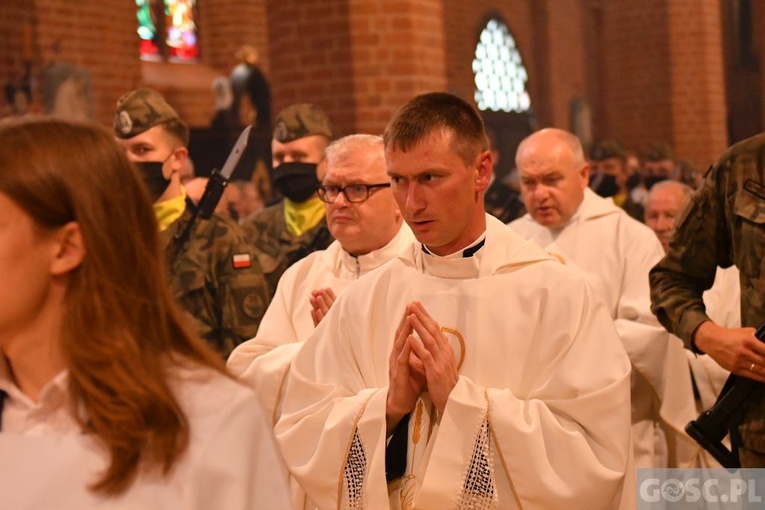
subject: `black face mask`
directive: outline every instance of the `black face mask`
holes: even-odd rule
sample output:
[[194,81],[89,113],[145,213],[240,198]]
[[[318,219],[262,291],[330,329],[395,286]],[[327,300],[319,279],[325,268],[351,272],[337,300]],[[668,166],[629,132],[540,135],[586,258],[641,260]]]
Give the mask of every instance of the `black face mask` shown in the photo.
[[616,182],[615,176],[603,174],[601,177],[597,190],[595,190],[597,194],[603,197],[611,197],[615,195],[619,192],[619,188]]
[[661,176],[647,176],[643,179],[645,187],[650,190],[656,183],[665,180],[667,180],[667,177]]
[[298,203],[307,201],[315,192],[319,182],[316,176],[317,164],[312,163],[294,162],[284,163],[274,169],[274,175],[273,183],[276,188],[283,196],[292,201]]
[[641,181],[641,177],[639,173],[635,173],[631,175],[630,175],[626,183],[627,188],[631,191],[632,190],[639,185]]
[[170,184],[170,180],[165,178],[162,171],[164,162],[137,162],[136,165],[140,172],[153,202],[156,202],[162,195]]

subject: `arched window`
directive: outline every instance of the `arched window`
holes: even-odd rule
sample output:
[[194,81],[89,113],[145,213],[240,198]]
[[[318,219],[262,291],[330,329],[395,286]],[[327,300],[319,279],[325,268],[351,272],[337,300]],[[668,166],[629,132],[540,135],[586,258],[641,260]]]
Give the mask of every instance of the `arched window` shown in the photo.
[[480,36],[472,66],[475,77],[475,100],[479,110],[484,110],[511,112],[528,112],[531,108],[530,96],[526,90],[527,74],[514,40],[505,24],[497,19],[493,18],[488,21]]
[[140,54],[142,58],[150,60],[177,60],[194,61],[198,55],[198,48],[196,30],[196,0],[135,0],[137,9],[138,34],[141,40],[140,47]]

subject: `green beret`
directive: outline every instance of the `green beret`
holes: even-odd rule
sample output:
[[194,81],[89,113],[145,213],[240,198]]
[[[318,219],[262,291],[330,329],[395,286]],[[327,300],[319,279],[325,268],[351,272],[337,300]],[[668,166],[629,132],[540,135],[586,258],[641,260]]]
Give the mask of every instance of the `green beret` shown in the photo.
[[331,123],[325,112],[318,106],[304,103],[290,105],[281,111],[276,117],[273,138],[282,143],[287,143],[302,138],[313,135],[323,135],[330,139],[333,139],[333,131]]
[[128,93],[121,97],[117,103],[114,119],[114,133],[118,138],[127,139],[138,135],[157,125],[163,124],[174,121],[184,126],[177,113],[165,100],[162,95],[152,89],[142,88]]

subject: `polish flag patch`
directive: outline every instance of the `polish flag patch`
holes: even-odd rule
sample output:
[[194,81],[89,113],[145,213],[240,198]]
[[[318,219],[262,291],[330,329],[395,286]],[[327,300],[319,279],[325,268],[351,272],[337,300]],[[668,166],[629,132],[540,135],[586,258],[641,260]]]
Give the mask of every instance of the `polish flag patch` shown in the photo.
[[249,254],[246,253],[242,254],[233,254],[233,267],[237,269],[246,268],[251,267],[251,258]]

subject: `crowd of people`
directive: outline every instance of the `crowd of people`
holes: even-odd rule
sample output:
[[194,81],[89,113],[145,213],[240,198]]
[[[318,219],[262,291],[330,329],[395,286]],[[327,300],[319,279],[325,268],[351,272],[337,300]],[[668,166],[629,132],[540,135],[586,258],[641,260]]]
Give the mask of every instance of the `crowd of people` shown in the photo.
[[[667,146],[655,146],[641,158],[608,139],[585,147],[573,133],[552,127],[532,133],[519,144],[512,178],[493,181],[494,144],[474,106],[453,95],[436,91],[414,97],[393,116],[383,134],[353,134],[338,138],[328,115],[317,104],[294,103],[274,116],[271,147],[273,184],[281,199],[265,207],[256,206],[257,187],[231,183],[211,219],[198,215],[207,180],[194,178],[188,159],[189,129],[174,109],[156,90],[136,89],[117,100],[112,132],[95,125],[43,118],[3,122],[0,133],[0,353],[0,508],[438,509],[455,508],[635,508],[637,468],[718,467],[716,460],[685,434],[683,426],[713,404],[730,373],[765,383],[765,348],[753,334],[765,316],[761,259],[765,242],[765,138],[757,137],[733,146],[704,177],[676,160]],[[765,467],[765,391],[757,391],[732,429],[731,445],[745,467]]]

